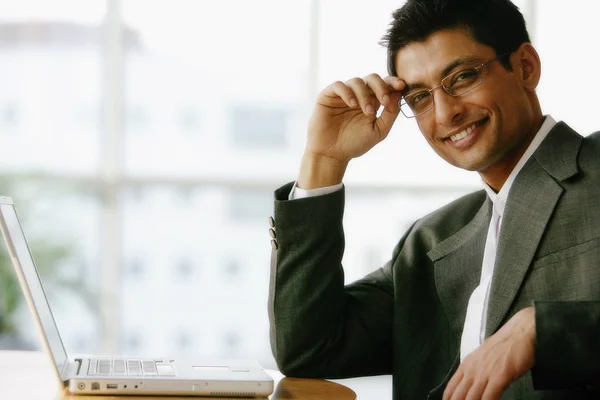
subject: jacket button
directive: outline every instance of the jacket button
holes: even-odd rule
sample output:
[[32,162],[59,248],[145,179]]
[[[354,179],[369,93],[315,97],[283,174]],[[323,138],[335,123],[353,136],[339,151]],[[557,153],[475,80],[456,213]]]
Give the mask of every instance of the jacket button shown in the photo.
[[275,227],[275,221],[273,217],[269,217],[269,224],[271,227]]
[[271,240],[271,248],[272,246],[273,250],[277,250],[279,246],[278,245],[277,241],[275,240]]
[[270,230],[269,228],[269,235],[272,236],[270,237],[274,239],[276,238],[276,234],[275,230],[271,228]]

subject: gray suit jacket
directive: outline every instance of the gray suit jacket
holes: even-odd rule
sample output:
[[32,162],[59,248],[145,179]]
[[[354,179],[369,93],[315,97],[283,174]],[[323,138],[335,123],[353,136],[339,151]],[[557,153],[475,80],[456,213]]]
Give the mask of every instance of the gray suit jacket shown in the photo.
[[[275,192],[275,225],[277,250],[273,250],[269,305],[272,350],[282,372],[289,376],[339,378],[366,375],[393,374],[394,399],[440,398],[444,388],[459,364],[459,345],[469,297],[479,282],[487,230],[491,216],[491,202],[483,190],[463,197],[415,222],[396,247],[391,260],[384,267],[345,287],[341,262],[344,249],[343,220],[344,190],[329,195],[292,201],[286,201],[292,184],[288,184]],[[491,335],[520,309],[534,304],[536,312],[536,363],[532,371],[514,382],[506,391],[503,399],[570,399],[600,398],[600,132],[584,138],[561,122],[557,124],[517,176],[509,194],[504,214],[490,296],[486,336]]]

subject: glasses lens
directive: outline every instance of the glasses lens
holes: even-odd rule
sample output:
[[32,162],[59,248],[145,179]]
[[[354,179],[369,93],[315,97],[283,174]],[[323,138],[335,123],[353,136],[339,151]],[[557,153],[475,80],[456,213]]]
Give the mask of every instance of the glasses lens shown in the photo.
[[404,101],[401,105],[401,108],[404,114],[408,116],[408,115],[405,109],[409,112],[414,116],[421,114],[427,111],[433,107],[433,98],[430,92],[426,90],[412,93],[404,97]]
[[476,69],[466,69],[457,72],[445,78],[443,84],[453,95],[458,96],[467,92],[471,90],[481,83],[480,72]]
[[412,118],[415,117],[414,113],[407,103],[406,103],[403,98],[399,103],[400,109],[404,116],[408,118]]

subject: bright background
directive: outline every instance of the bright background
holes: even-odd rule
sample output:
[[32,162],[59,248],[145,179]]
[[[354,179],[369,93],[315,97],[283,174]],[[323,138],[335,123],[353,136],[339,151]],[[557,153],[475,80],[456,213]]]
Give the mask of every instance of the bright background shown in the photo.
[[[295,179],[304,145],[306,126],[317,92],[331,82],[375,72],[385,75],[385,49],[377,44],[401,1],[297,0],[224,0],[216,1],[180,0],[0,0],[0,194],[14,197],[48,291],[67,350],[72,353],[195,355],[256,358],[266,367],[275,367],[269,346],[267,308],[270,250],[267,220],[272,211],[272,193],[278,186]],[[345,255],[346,281],[351,282],[386,263],[397,240],[414,220],[466,192],[479,188],[479,176],[452,168],[436,156],[421,137],[414,122],[400,117],[387,141],[350,165],[345,181],[348,195],[345,222],[348,248]],[[539,92],[544,110],[586,135],[599,127],[594,114],[600,83],[596,74],[600,59],[592,33],[600,3],[587,0],[571,0],[567,9],[563,0],[517,0],[526,15],[534,43],[543,60],[543,77]],[[19,294],[10,283],[12,270],[6,261],[0,268],[0,348],[38,348],[39,342]]]

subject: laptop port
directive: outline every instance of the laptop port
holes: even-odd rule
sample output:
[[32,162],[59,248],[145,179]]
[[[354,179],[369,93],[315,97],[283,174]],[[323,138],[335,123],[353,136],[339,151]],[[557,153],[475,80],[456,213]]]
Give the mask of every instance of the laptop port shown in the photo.
[[118,384],[107,384],[107,389],[116,389],[118,388]]
[[99,390],[100,388],[100,386],[98,382],[93,382],[91,386],[92,390]]

